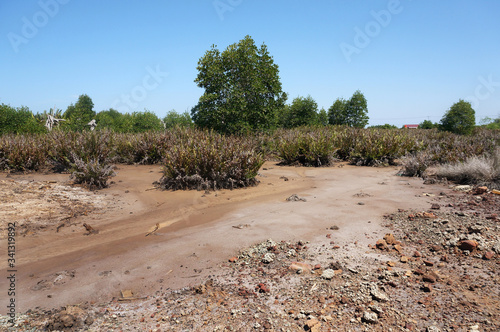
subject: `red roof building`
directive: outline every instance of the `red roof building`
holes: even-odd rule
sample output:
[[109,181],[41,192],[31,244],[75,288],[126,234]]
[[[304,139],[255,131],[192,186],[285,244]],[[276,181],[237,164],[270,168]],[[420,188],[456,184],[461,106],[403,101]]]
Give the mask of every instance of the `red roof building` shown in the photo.
[[406,124],[408,125],[404,125],[404,128],[416,129],[420,126],[417,124]]

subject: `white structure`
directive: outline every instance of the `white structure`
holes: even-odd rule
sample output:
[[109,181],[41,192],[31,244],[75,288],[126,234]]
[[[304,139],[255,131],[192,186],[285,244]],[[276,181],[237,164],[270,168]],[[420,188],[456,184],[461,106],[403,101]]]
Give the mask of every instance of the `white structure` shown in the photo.
[[55,118],[52,114],[48,114],[47,117],[47,119],[45,125],[49,131],[51,131],[54,125],[58,125],[60,121],[65,121],[65,119],[59,119]]
[[94,119],[92,120],[86,125],[90,126],[91,131],[93,131],[97,125],[96,120]]

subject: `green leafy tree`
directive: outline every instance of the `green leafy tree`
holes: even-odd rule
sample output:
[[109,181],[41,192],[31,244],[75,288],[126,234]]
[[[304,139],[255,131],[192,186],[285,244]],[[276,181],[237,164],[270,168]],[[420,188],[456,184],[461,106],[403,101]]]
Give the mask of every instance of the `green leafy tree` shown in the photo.
[[453,104],[450,108],[445,114],[441,120],[441,126],[440,126],[442,130],[464,135],[471,134],[475,126],[475,112],[471,105],[471,103],[460,99],[457,103]]
[[394,125],[389,124],[385,124],[383,125],[377,125],[371,126],[368,128],[384,129],[397,129],[398,127]]
[[323,107],[319,112],[317,116],[316,124],[322,126],[327,126],[329,122],[328,119],[328,114],[327,112]]
[[191,127],[193,124],[193,122],[190,115],[187,111],[181,114],[178,113],[174,110],[167,112],[167,114],[163,120],[164,123],[166,128],[181,127]]
[[84,94],[79,96],[78,101],[74,105],[72,104],[69,106],[63,115],[64,118],[68,120],[67,126],[71,129],[75,131],[80,131],[84,130],[88,128],[87,124],[96,117],[96,112],[93,110],[94,104],[91,98],[88,95]]
[[368,123],[369,118],[368,115],[367,101],[363,94],[358,89],[349,100],[337,99],[329,109],[328,115],[329,117],[329,123],[335,125],[345,125],[358,128],[364,128]]
[[197,85],[205,90],[198,103],[191,111],[192,118],[195,124],[200,127],[207,127],[223,133],[238,133],[253,130],[263,130],[275,127],[278,117],[278,113],[282,111],[287,97],[282,90],[278,68],[264,43],[259,49],[250,35],[236,43],[231,45],[221,53],[214,44],[199,61],[197,67],[198,75],[195,81]]
[[122,132],[120,133],[131,131],[131,123],[129,114],[123,114],[116,110],[112,108],[108,109],[110,110],[105,110],[97,113],[95,118],[97,123],[97,129],[108,129],[112,130],[116,132]]
[[367,101],[363,94],[358,90],[357,90],[348,102],[346,108],[348,126],[359,128],[364,128],[368,124],[369,118],[368,116]]
[[480,122],[482,127],[489,129],[500,129],[500,116],[495,119],[488,117],[483,118]]
[[334,125],[346,125],[347,123],[347,115],[346,113],[347,101],[339,97],[329,109],[328,112],[328,118],[329,124]]
[[285,106],[284,104],[282,111],[278,113],[276,113],[276,117],[275,122],[279,128],[287,128],[288,120],[290,117],[290,105],[286,104]]
[[286,122],[283,127],[290,128],[297,127],[299,126],[317,124],[317,113],[318,105],[311,96],[306,97],[298,97],[293,100],[290,106],[287,111]]
[[424,120],[423,122],[419,124],[419,129],[432,129],[440,127],[438,123],[433,123],[432,121],[428,120]]
[[13,133],[19,134],[26,133],[41,133],[46,131],[42,123],[38,117],[35,117],[28,107],[23,106],[21,107],[15,108],[5,104],[0,104],[0,134]]
[[131,131],[135,133],[139,133],[149,131],[158,131],[164,129],[163,125],[161,121],[156,114],[150,111],[146,110],[143,112],[134,112],[131,117]]

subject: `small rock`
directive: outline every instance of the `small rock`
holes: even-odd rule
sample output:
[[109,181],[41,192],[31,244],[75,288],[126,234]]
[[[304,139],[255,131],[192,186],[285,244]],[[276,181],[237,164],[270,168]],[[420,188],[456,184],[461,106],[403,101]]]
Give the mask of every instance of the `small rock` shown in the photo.
[[387,264],[389,267],[395,267],[396,265],[396,263],[392,261],[388,261]]
[[496,254],[492,251],[489,251],[485,253],[484,252],[483,259],[487,260],[491,260],[495,255]]
[[380,302],[387,302],[389,299],[387,295],[379,290],[376,284],[372,284],[370,291],[370,293],[374,299]]
[[460,185],[453,187],[453,190],[456,191],[468,192],[472,190],[472,186],[468,185]]
[[68,328],[73,326],[75,323],[75,318],[73,315],[67,314],[63,314],[59,316],[59,320],[63,326],[64,327]]
[[440,205],[438,204],[432,204],[431,207],[431,209],[438,210],[440,209]]
[[422,276],[422,280],[425,282],[431,283],[435,283],[436,282],[436,278],[432,275],[428,274],[426,274]]
[[94,320],[90,315],[88,316],[87,316],[84,322],[87,325],[92,325],[94,321]]
[[256,287],[255,290],[260,293],[269,293],[270,291],[268,287],[263,283],[259,283]]
[[384,238],[383,238],[388,245],[392,245],[396,244],[396,240],[393,234],[388,233],[388,234],[385,235]]
[[304,198],[299,197],[297,194],[294,194],[292,195],[285,200],[294,202],[297,201],[301,201],[306,202],[306,199]]
[[471,234],[480,234],[484,231],[484,227],[476,225],[473,225],[468,227],[468,233]]
[[431,292],[432,290],[432,286],[430,284],[426,284],[422,286],[422,290],[425,292]]
[[305,327],[306,330],[311,330],[316,326],[319,324],[321,324],[317,319],[313,318],[312,319],[308,319],[306,322]]
[[460,249],[464,251],[467,250],[471,252],[475,249],[476,249],[478,245],[477,241],[471,240],[464,240],[460,242],[458,246],[459,248]]
[[386,250],[388,248],[387,244],[388,243],[384,240],[381,239],[376,242],[376,247],[381,250]]
[[418,269],[417,269],[412,272],[416,275],[424,275],[424,272],[422,270]]
[[364,311],[363,313],[362,320],[367,323],[374,324],[378,322],[378,316],[376,313],[367,311]]
[[474,189],[473,194],[474,195],[481,195],[487,192],[488,190],[489,189],[485,186],[480,186],[482,187],[478,187]]
[[422,255],[419,251],[415,251],[413,255],[413,257],[418,257],[416,258],[421,257],[422,257]]
[[300,262],[292,262],[292,263],[288,268],[288,269],[297,273],[307,272],[311,272],[311,266],[308,264]]
[[369,307],[371,310],[379,315],[383,313],[382,307],[381,309],[379,306],[375,305],[370,305]]
[[492,247],[492,251],[497,252],[495,253],[500,254],[500,241],[499,241]]
[[433,266],[434,264],[434,263],[428,260],[423,260],[423,263],[427,266]]
[[401,254],[403,249],[402,250],[402,246],[398,244],[397,244],[393,246],[395,247],[394,248],[397,252]]
[[426,332],[441,332],[441,331],[438,327],[434,326],[430,326],[426,328]]
[[272,253],[266,253],[263,258],[262,261],[263,263],[268,264],[274,261],[275,255]]
[[328,280],[331,280],[335,275],[335,271],[331,269],[327,269],[325,270],[324,270],[321,276],[321,278]]
[[239,259],[237,257],[233,257],[229,259],[229,262],[233,263],[237,261]]
[[479,327],[479,325],[477,324],[475,325],[473,325],[469,327],[469,331],[467,332],[480,332]]
[[409,259],[407,256],[401,256],[400,261],[403,263],[408,263]]
[[439,245],[435,244],[436,245],[432,245],[430,248],[431,251],[436,252],[440,250],[441,249],[443,248]]

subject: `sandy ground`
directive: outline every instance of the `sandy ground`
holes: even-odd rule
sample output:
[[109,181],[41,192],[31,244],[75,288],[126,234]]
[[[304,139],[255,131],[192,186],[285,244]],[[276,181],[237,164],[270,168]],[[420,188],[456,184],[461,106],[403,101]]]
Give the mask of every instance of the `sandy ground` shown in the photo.
[[[366,253],[366,247],[384,234],[382,214],[400,209],[423,209],[429,206],[429,197],[422,194],[431,190],[440,191],[442,186],[423,186],[421,180],[398,177],[396,168],[373,168],[344,165],[325,168],[284,167],[268,161],[263,167],[258,177],[260,184],[251,188],[235,190],[223,190],[207,193],[195,191],[159,191],[151,184],[161,177],[159,166],[120,166],[110,188],[82,195],[82,188],[64,187],[68,179],[68,175],[54,174],[0,175],[2,187],[1,220],[3,230],[6,222],[16,221],[20,226],[36,220],[42,227],[19,227],[16,242],[17,293],[18,313],[37,307],[52,308],[89,301],[107,301],[120,295],[120,290],[129,289],[137,296],[146,296],[159,289],[176,289],[200,284],[218,269],[218,265],[239,250],[270,238],[291,241],[314,241],[323,236],[326,228],[337,225],[336,238],[339,245],[358,241],[359,247],[348,252],[354,265],[358,256],[381,254]],[[8,200],[6,194],[9,183],[11,187],[21,184],[36,194],[36,190],[43,191],[44,196],[35,201],[26,200],[27,189],[10,190]],[[306,201],[289,202],[285,199],[295,193]],[[99,232],[87,235],[84,222]],[[0,261],[0,271],[7,271],[6,259]],[[56,192],[61,201],[57,204],[51,193]],[[1,244],[1,251],[6,258],[6,244]],[[50,215],[43,211],[49,207],[55,210]],[[5,302],[5,292],[1,291],[0,302]],[[147,237],[157,223],[160,228]]]

